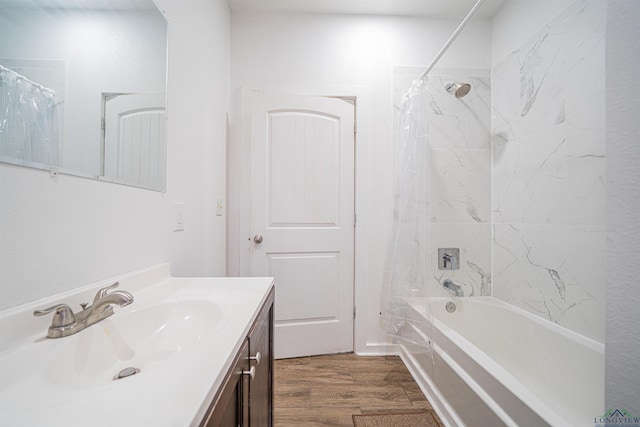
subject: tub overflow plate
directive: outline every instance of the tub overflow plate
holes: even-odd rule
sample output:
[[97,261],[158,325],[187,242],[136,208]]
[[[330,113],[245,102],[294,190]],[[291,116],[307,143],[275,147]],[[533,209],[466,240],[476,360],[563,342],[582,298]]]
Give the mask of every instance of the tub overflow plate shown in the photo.
[[445,307],[447,312],[452,313],[456,311],[456,307],[455,303],[451,302],[448,302]]

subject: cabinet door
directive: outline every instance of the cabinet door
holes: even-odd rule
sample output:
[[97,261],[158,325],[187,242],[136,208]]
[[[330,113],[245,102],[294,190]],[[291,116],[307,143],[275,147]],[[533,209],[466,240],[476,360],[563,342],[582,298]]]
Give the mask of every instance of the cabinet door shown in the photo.
[[221,389],[211,407],[213,408],[206,421],[203,425],[206,427],[249,427],[248,407],[249,397],[248,376],[242,373],[249,370],[248,353],[248,339],[245,342],[235,359],[233,366],[229,372]]
[[249,388],[250,396],[249,401],[250,421],[251,427],[271,427],[273,423],[273,353],[272,348],[273,342],[272,338],[273,326],[273,292],[271,297],[259,315],[249,335],[249,347],[251,356],[250,363],[256,369],[254,378],[249,383]]

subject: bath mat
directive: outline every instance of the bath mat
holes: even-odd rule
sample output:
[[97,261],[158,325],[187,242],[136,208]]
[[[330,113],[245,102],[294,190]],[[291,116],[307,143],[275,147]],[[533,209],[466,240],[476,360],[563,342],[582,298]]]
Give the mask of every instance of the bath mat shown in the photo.
[[353,419],[354,427],[440,427],[440,425],[432,412],[413,412],[411,413],[394,413],[374,414],[352,415]]

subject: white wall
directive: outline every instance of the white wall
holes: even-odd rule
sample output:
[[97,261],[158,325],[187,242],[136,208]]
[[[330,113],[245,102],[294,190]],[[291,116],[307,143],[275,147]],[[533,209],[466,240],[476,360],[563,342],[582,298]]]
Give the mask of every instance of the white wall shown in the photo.
[[640,147],[638,143],[640,139],[640,89],[636,82],[640,71],[640,3],[635,0],[609,0],[608,5],[606,72],[607,84],[607,131],[608,213],[607,220],[608,242],[606,354],[606,409],[625,409],[636,416],[640,416],[640,371],[638,367],[638,356],[640,352],[640,257],[640,224],[638,220],[640,208]]
[[[358,134],[356,140],[356,208],[358,219],[356,234],[356,303],[358,314],[356,321],[356,352],[376,351],[376,344],[386,342],[379,328],[380,293],[391,204],[393,147],[392,110],[392,71],[394,65],[427,66],[460,21],[432,20],[411,18],[350,15],[268,14],[234,13],[232,17],[232,90],[244,88],[304,94],[357,96]],[[490,31],[488,22],[473,22],[437,65],[442,67],[485,68],[490,66]],[[230,274],[248,274],[241,259],[249,253],[241,244],[230,260]],[[242,242],[251,230],[241,230],[230,238]],[[243,165],[230,163],[230,172],[236,171]]]
[[168,112],[169,116],[168,139],[167,201],[184,202],[185,231],[170,233],[169,258],[174,276],[220,276],[225,274],[225,258],[226,216],[216,216],[216,199],[226,200],[226,134],[227,114],[230,110],[230,13],[226,0],[157,0],[158,6],[168,14],[169,28]]
[[[167,189],[165,194],[70,176],[51,177],[45,172],[0,163],[0,310],[160,262],[171,262],[173,274],[183,276],[224,275],[225,217],[214,216],[215,197],[224,198],[226,181],[226,113],[229,107],[230,13],[224,0],[163,0],[157,2],[166,12],[169,23],[169,49],[168,90],[169,108]],[[170,226],[172,201],[185,202],[185,231],[172,233]]]

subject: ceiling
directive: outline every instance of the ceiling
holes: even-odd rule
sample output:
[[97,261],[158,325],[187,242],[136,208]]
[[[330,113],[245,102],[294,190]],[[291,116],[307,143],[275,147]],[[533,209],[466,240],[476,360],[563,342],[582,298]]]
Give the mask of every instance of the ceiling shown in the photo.
[[0,8],[10,7],[25,8],[48,9],[58,9],[101,10],[157,10],[152,0],[0,0]]
[[[410,16],[460,18],[464,17],[477,1],[475,0],[227,0],[232,11],[237,12],[292,12],[315,13],[354,14],[393,15]],[[497,11],[505,0],[486,0],[477,13],[477,16],[484,19],[494,16]]]
[[[227,0],[232,12],[288,12],[311,13],[352,14],[417,16],[422,17],[441,17],[462,19],[475,4],[477,0]],[[154,8],[152,0],[0,0],[0,7],[33,7],[59,9],[136,9],[141,10]],[[478,18],[491,18],[506,0],[486,0],[477,13]]]

